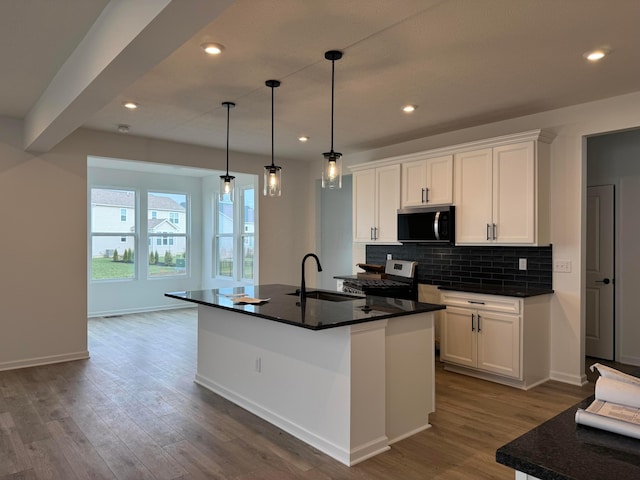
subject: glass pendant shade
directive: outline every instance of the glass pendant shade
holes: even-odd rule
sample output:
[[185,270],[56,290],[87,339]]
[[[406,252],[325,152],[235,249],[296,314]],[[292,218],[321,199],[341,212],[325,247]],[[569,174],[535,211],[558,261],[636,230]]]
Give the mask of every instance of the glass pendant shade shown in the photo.
[[220,175],[220,200],[225,201],[234,202],[235,181],[235,177],[227,174],[228,175]]
[[231,102],[223,102],[222,104],[227,110],[227,121],[226,144],[226,174],[220,176],[220,184],[219,197],[220,201],[226,201],[233,202],[234,198],[235,184],[235,177],[229,174],[229,113],[231,108],[235,107],[235,103]]
[[342,181],[342,163],[340,160],[341,154],[337,152],[327,152],[323,154],[325,159],[323,163],[324,167],[322,173],[322,188],[331,189],[340,189],[342,186],[341,179]]
[[330,60],[332,64],[331,91],[331,148],[329,152],[323,153],[324,158],[322,176],[322,189],[340,189],[342,186],[342,162],[340,161],[342,154],[334,151],[334,106],[335,74],[335,61],[341,59],[343,55],[341,51],[325,51],[325,59]]
[[280,166],[272,165],[268,165],[264,167],[264,196],[268,196],[277,197],[281,196],[282,174],[282,169]]

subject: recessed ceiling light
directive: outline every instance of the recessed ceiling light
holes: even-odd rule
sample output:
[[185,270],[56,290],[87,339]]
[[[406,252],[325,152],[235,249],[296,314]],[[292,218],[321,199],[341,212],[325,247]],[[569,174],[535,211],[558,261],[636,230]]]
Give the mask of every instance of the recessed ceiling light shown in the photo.
[[303,143],[308,141],[309,139],[309,137],[307,136],[301,136],[299,137],[298,138],[299,142],[302,142]]
[[133,110],[138,108],[139,106],[139,104],[135,102],[130,101],[126,101],[128,102],[123,103],[123,106],[128,109]]
[[591,51],[585,52],[583,55],[584,58],[592,62],[596,62],[600,60],[610,53],[610,50],[603,48],[599,48],[601,49],[596,49]]
[[130,127],[129,125],[121,124],[117,126],[117,128],[118,132],[123,133],[129,133],[130,129]]
[[212,55],[220,55],[224,50],[224,46],[220,44],[214,43],[208,42],[210,43],[204,43],[200,46],[207,54]]
[[416,105],[406,105],[402,107],[403,112],[407,113],[411,113],[415,111],[417,107]]

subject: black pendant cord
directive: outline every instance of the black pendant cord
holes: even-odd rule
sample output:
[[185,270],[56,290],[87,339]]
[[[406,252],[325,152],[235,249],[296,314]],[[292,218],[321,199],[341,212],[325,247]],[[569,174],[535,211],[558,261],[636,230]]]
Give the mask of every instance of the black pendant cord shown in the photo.
[[276,85],[272,85],[274,86],[271,86],[271,154],[272,160],[271,167],[273,168],[275,167],[274,160],[274,89]]
[[336,60],[332,59],[332,77],[331,100],[331,146],[330,150],[332,154],[334,151],[334,89],[335,81],[334,83],[335,71],[335,61]]
[[228,103],[226,104],[227,110],[227,122],[226,143],[226,175],[228,178],[229,174],[229,141],[230,119],[230,111],[231,105],[232,104]]
[[331,148],[329,153],[323,154],[328,158],[334,160],[342,155],[334,151],[334,123],[335,89],[335,61],[341,59],[344,53],[336,50],[332,50],[325,52],[325,59],[331,60],[332,64],[331,87]]

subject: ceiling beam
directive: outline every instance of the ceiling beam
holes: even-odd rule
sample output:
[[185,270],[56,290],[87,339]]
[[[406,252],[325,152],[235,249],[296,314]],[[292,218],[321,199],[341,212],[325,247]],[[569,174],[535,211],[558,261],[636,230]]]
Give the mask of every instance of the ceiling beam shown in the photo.
[[83,124],[92,115],[106,105],[125,88],[156,65],[191,38],[232,4],[233,0],[137,0],[111,0],[91,27],[87,34],[63,65],[25,118],[24,129],[24,149],[33,152],[47,152]]

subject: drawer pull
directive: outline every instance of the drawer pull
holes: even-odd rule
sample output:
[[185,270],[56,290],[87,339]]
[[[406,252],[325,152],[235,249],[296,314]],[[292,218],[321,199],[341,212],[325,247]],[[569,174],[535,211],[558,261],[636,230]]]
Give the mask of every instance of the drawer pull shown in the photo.
[[471,304],[485,305],[485,302],[480,301],[476,301],[468,300],[468,303]]

